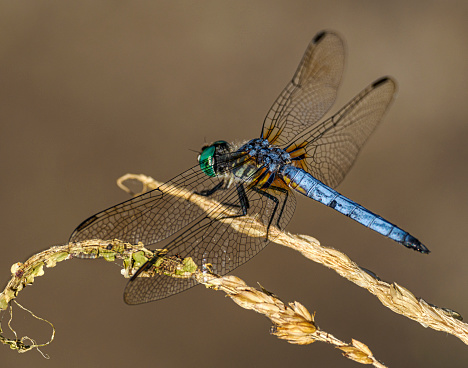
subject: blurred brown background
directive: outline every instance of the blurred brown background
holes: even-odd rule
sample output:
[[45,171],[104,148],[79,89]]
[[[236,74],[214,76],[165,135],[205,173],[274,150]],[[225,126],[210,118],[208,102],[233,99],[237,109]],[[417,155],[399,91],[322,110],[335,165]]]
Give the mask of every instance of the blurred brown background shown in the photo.
[[[66,242],[71,232],[83,219],[128,197],[115,186],[115,179],[126,172],[146,174],[164,182],[196,163],[195,150],[216,139],[241,140],[257,137],[268,108],[292,76],[310,39],[321,29],[337,30],[346,40],[348,49],[347,67],[335,111],[376,78],[388,74],[399,80],[399,97],[338,190],[418,236],[433,252],[428,256],[417,254],[310,200],[301,197],[288,230],[317,237],[325,245],[341,249],[362,266],[371,269],[386,280],[395,281],[437,305],[452,308],[468,318],[466,220],[468,216],[467,185],[467,160],[468,2],[458,1],[257,1],[225,2],[96,1],[62,2],[39,0],[32,2],[2,0],[0,7],[0,94],[1,242],[0,273],[4,284],[8,279],[10,266],[49,246]],[[198,287],[156,303],[131,308],[121,301],[125,283],[117,266],[104,261],[73,261],[61,263],[20,294],[19,301],[38,315],[52,321],[57,329],[56,340],[43,350],[52,357],[47,362],[36,352],[20,355],[1,345],[1,366],[72,367],[130,366],[181,367],[187,365],[198,367],[357,367],[330,346],[318,343],[306,347],[292,346],[269,335],[270,323],[259,315],[238,308],[221,294]],[[329,270],[273,243],[235,273],[253,286],[257,281],[287,301],[298,300],[315,313],[319,327],[348,342],[353,337],[369,345],[376,357],[392,367],[467,367],[468,348],[455,337],[428,329],[383,307],[376,298]],[[46,341],[50,328],[16,309],[14,324],[20,334]],[[2,325],[5,329],[8,316],[3,315]]]

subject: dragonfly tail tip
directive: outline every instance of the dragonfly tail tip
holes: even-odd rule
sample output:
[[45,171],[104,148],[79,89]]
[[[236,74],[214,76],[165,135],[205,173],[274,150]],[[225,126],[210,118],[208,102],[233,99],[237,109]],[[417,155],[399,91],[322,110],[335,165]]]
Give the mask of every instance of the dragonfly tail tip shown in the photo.
[[417,239],[412,236],[408,234],[402,244],[408,248],[412,249],[419,252],[423,254],[429,254],[430,250],[423,244]]

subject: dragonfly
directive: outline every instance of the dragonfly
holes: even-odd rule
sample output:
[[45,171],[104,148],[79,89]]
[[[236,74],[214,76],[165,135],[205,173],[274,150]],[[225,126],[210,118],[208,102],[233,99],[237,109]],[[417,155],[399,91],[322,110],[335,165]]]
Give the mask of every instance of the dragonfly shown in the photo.
[[[338,34],[330,31],[322,31],[315,35],[309,44],[293,77],[271,107],[263,122],[260,137],[237,145],[220,140],[203,147],[196,165],[155,189],[123,202],[98,213],[83,221],[70,236],[70,243],[92,239],[117,239],[134,244],[141,242],[147,247],[165,241],[164,253],[179,259],[191,257],[196,264],[209,264],[212,272],[222,276],[251,259],[273,239],[271,228],[284,229],[291,219],[296,205],[295,192],[315,200],[341,213],[372,230],[409,248],[422,253],[429,253],[429,249],[409,233],[337,192],[334,188],[341,182],[351,167],[363,145],[379,123],[395,96],[397,83],[390,77],[383,77],[373,82],[334,115],[326,119],[321,120],[334,103],[343,73],[345,58],[344,42]],[[195,278],[178,278],[163,274],[152,277],[136,277],[144,270],[155,264],[161,255],[156,252],[154,257],[144,264],[130,280],[124,292],[124,300],[129,304],[138,304],[162,299],[188,289],[198,283]],[[259,236],[249,229],[249,221],[240,229],[230,225],[245,216],[253,217],[267,229],[265,236]],[[208,211],[179,195],[182,190],[214,201],[216,208]]]

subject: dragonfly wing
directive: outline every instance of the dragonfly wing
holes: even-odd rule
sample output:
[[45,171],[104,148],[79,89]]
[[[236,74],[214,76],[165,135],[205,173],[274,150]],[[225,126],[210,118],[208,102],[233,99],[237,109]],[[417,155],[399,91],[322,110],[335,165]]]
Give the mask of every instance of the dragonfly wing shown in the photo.
[[[249,260],[267,245],[269,240],[273,239],[271,234],[267,239],[264,232],[260,231],[253,221],[257,221],[267,227],[271,220],[272,225],[284,228],[292,217],[295,207],[295,199],[293,193],[271,189],[267,189],[268,194],[275,197],[278,201],[278,205],[268,197],[253,190],[246,190],[245,194],[248,200],[248,205],[242,208],[237,188],[233,185],[229,188],[217,191],[210,199],[220,204],[176,235],[167,246],[168,251],[167,255],[175,255],[182,258],[191,257],[200,270],[203,265],[210,264],[215,274],[224,275]],[[157,275],[153,277],[137,277],[129,282],[124,293],[124,299],[129,304],[139,304],[153,301],[167,297],[185,290],[197,284],[195,278],[184,279],[163,275]],[[250,218],[247,222],[246,218],[234,217],[237,213],[240,217],[245,210]],[[219,211],[222,207],[227,211]]]
[[270,109],[263,124],[261,137],[267,139],[272,143],[280,146],[289,142],[298,134],[316,122],[330,109],[336,98],[337,91],[343,72],[345,51],[343,42],[337,34],[325,31],[317,34],[310,43],[298,67],[292,80],[286,87]]
[[159,300],[173,295],[186,290],[198,284],[195,278],[189,278],[185,279],[181,278],[175,278],[164,275],[156,275],[150,278],[138,277],[135,279],[128,282],[124,292],[124,302],[130,305],[135,305]]
[[216,186],[222,179],[207,176],[197,165],[181,174],[158,188],[109,208],[92,216],[81,223],[72,234],[69,241],[74,242],[92,239],[101,239],[106,240],[117,239],[134,244],[141,241],[146,246],[156,243],[170,236],[203,214],[203,209],[193,203],[183,198],[182,193],[187,192],[196,192]]
[[335,115],[305,132],[293,142],[289,146],[287,150],[293,156],[305,156],[305,160],[298,164],[315,177],[330,187],[336,187],[342,180],[353,164],[361,148],[379,123],[395,96],[397,87],[395,81],[387,76],[376,81],[366,88],[339,111]]

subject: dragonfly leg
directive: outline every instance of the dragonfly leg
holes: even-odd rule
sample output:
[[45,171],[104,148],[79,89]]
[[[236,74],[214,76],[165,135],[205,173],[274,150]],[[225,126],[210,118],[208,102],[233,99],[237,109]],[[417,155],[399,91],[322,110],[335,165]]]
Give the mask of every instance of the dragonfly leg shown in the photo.
[[222,189],[224,186],[224,182],[222,181],[219,183],[211,189],[206,189],[199,192],[194,192],[197,194],[203,196],[210,196],[220,189]]
[[279,214],[276,222],[277,224],[278,229],[282,230],[281,226],[280,225],[280,221],[282,217],[289,195],[289,191],[283,188],[274,186],[270,186],[270,189],[273,189],[278,191],[284,193],[285,197]]
[[225,217],[226,218],[234,218],[241,217],[247,215],[248,210],[250,206],[249,201],[245,192],[244,186],[241,184],[236,184],[237,194],[238,194],[239,204],[227,203],[223,203],[223,205],[231,207],[240,209],[241,213],[237,215],[233,215]]
[[[250,206],[248,198],[245,192],[244,186],[241,184],[236,184],[236,187],[239,199],[240,207],[242,211],[242,214],[235,217],[238,217],[247,215],[247,212]],[[239,205],[233,205],[237,207]]]
[[[232,218],[239,217],[247,215],[247,212],[250,206],[245,190],[242,184],[237,184],[236,187],[239,200],[239,204],[223,202],[223,205],[239,209],[241,209],[241,213],[237,215],[229,216],[223,218]],[[203,190],[199,192],[195,192],[196,194],[208,197],[210,196],[219,190],[225,188],[224,182],[221,182],[211,189]]]
[[[252,187],[252,189],[261,195],[262,195],[273,201],[275,204],[275,208],[274,206],[273,212],[269,220],[267,227],[267,235],[266,239],[268,242],[268,236],[269,230],[274,218],[278,208],[279,204],[279,199],[273,195],[261,189],[254,187]],[[271,189],[279,191],[285,194],[285,198],[281,207],[280,212],[277,219],[276,224],[279,229],[281,229],[279,223],[283,213],[287,200],[288,192],[286,189],[274,186],[270,186],[269,189]]]
[[238,194],[239,204],[229,203],[225,202],[221,203],[226,206],[238,209],[242,212],[236,215],[231,215],[223,217],[222,216],[223,219],[228,218],[236,218],[241,217],[247,215],[248,211],[250,207],[249,201],[247,196],[243,185],[241,184],[236,184],[237,194]]

